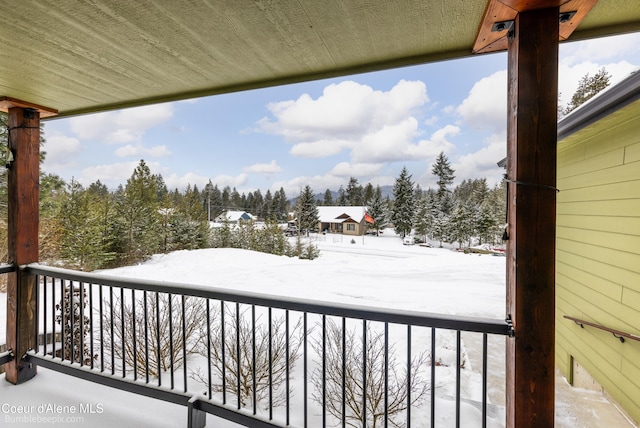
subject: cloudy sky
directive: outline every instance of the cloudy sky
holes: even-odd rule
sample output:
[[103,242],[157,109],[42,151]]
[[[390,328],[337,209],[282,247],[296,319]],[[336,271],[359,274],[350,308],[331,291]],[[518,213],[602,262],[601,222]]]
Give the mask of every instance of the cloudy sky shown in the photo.
[[[154,172],[161,174],[170,190],[192,184],[201,189],[210,180],[221,188],[229,186],[243,192],[285,189],[289,197],[297,196],[306,184],[319,193],[327,189],[336,190],[353,176],[362,184],[391,185],[404,165],[424,189],[435,186],[430,166],[441,151],[446,154],[456,172],[456,184],[464,179],[485,178],[493,185],[503,173],[495,164],[506,155],[506,54],[500,53],[444,62],[292,85],[49,121],[45,125],[47,159],[42,167],[44,171],[57,174],[68,182],[73,178],[86,186],[98,179],[112,189],[126,182],[142,158]],[[564,44],[560,48],[559,86],[561,104],[567,104],[582,75],[595,73],[604,65],[615,83],[640,67],[640,32],[629,35]]]

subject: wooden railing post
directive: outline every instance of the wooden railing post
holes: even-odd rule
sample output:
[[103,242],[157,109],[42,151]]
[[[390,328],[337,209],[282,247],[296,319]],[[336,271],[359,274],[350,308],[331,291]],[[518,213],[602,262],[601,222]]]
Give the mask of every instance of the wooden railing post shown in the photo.
[[[40,135],[40,113],[35,109],[19,107],[8,108],[9,147],[14,158],[8,167],[8,262],[17,266],[38,261],[39,189]],[[33,364],[22,362],[22,356],[30,349],[35,348],[36,321],[36,280],[33,274],[18,270],[8,274],[7,295],[7,347],[13,350],[15,359],[6,365],[6,380],[15,384],[25,382],[36,375],[36,368]]]
[[517,15],[509,42],[508,59],[508,138],[507,147],[508,211],[507,274],[507,313],[512,319],[516,337],[507,340],[507,427],[554,427],[554,393],[555,383],[554,360],[555,316],[556,158],[559,15],[558,6],[544,9],[521,11]]

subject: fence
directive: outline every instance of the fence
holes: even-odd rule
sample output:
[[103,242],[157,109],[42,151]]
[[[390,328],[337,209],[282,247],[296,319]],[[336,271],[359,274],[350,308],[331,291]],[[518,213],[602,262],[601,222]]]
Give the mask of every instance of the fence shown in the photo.
[[[24,358],[38,365],[120,389],[188,406],[190,426],[204,426],[204,411],[246,426],[438,426],[441,420],[452,420],[455,426],[487,426],[488,422],[504,425],[504,410],[488,401],[488,337],[510,335],[508,322],[304,300],[232,291],[221,288],[118,278],[59,269],[33,264],[23,268],[39,277],[36,334],[44,340]],[[462,335],[478,335],[480,370],[473,370]],[[56,332],[55,340],[46,333]]]

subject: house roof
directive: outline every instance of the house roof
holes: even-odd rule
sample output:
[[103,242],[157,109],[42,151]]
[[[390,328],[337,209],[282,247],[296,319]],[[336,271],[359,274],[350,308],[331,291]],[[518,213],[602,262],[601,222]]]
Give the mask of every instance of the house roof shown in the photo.
[[220,215],[219,218],[224,219],[231,222],[236,222],[240,220],[249,220],[253,217],[251,215],[244,211],[227,211],[227,212]]
[[[364,2],[349,0],[284,0],[273,2],[224,0],[216,1],[137,0],[133,1],[111,0],[90,1],[80,0],[23,0],[9,3],[0,9],[0,38],[3,42],[0,70],[0,108],[6,109],[20,100],[41,109],[41,116],[52,115],[67,116],[237,91],[462,57],[491,50],[481,46],[487,35],[495,37],[490,30],[496,8],[510,12],[517,6],[531,8],[560,5],[561,10],[593,4],[595,0],[513,0],[371,0]],[[599,0],[580,22],[563,24],[572,28],[571,40],[640,30],[640,10],[637,0]]]
[[[620,82],[605,89],[574,110],[558,122],[558,143],[579,140],[611,128],[617,124],[640,117],[640,70],[636,70]],[[507,157],[498,162],[498,166],[506,169]]]
[[366,207],[362,206],[320,206],[318,207],[320,222],[325,223],[341,223],[351,219],[352,220],[359,223],[363,220],[366,211]]
[[[591,125],[598,129],[610,127],[609,120],[624,121],[640,117],[640,70],[636,70],[620,82],[602,91],[559,121],[558,126],[558,141],[564,140],[573,134]],[[616,116],[605,120],[601,120],[610,116]]]

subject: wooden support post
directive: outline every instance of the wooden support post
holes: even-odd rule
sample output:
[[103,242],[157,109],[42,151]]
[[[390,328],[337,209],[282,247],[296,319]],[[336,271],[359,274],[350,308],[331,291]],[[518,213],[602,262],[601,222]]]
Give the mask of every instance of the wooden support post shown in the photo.
[[556,181],[557,102],[559,11],[558,7],[518,12],[509,42],[508,55],[508,131],[507,154],[508,201],[507,284],[507,314],[511,317],[515,331],[515,338],[507,340],[507,427],[554,427],[554,398],[555,283]]
[[[40,135],[40,113],[35,109],[19,107],[8,108],[9,147],[14,159],[8,169],[8,261],[17,266],[38,261],[39,189]],[[13,350],[15,359],[6,365],[6,380],[15,384],[25,382],[36,375],[36,367],[21,360],[22,356],[30,349],[35,348],[36,320],[36,286],[35,276],[18,271],[8,274],[7,295],[7,347]]]

